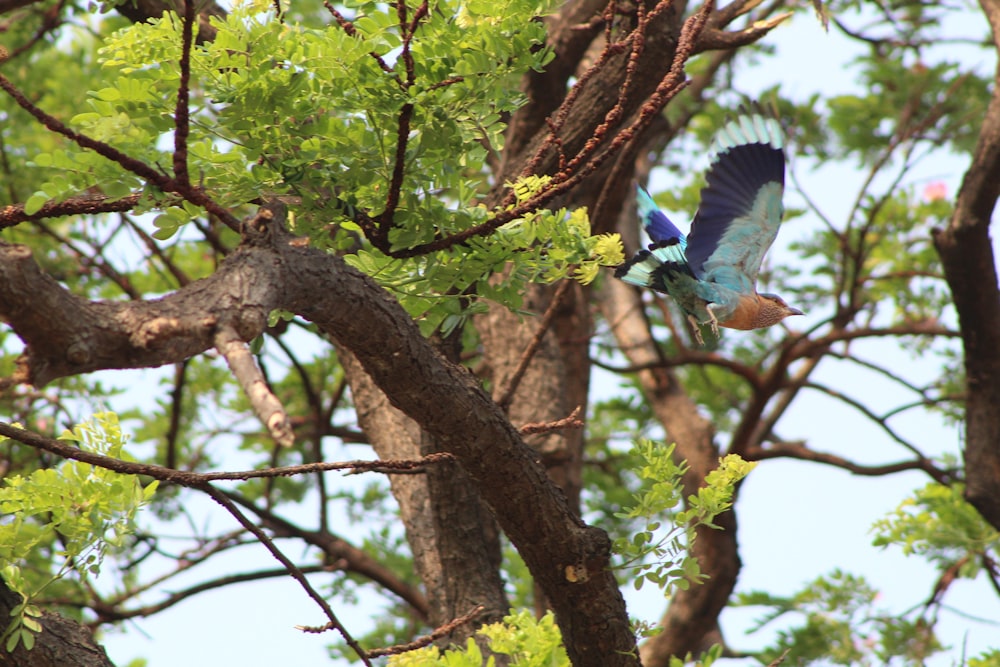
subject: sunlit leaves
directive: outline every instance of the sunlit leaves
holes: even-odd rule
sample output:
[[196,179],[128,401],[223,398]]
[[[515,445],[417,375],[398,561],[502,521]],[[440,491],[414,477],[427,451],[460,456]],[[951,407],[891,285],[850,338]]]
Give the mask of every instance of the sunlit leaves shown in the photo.
[[[106,552],[124,547],[126,539],[134,530],[133,522],[139,509],[150,501],[157,487],[155,481],[144,487],[138,477],[118,473],[80,461],[66,460],[55,467],[37,470],[26,476],[14,475],[5,478],[0,491],[0,515],[8,518],[0,524],[0,561],[6,564],[1,575],[9,588],[24,597],[4,635],[8,651],[22,641],[28,648],[34,638],[27,636],[38,631],[37,610],[30,602],[44,589],[71,571],[84,580],[99,573]],[[93,416],[93,421],[84,423],[63,434],[62,440],[77,443],[81,449],[120,459],[128,459],[123,449],[125,440],[115,413],[98,413]],[[54,574],[25,566],[42,552],[50,552],[59,564]]]
[[[677,589],[686,589],[704,579],[697,561],[688,550],[695,537],[695,529],[699,526],[716,527],[712,522],[714,518],[731,507],[735,485],[756,466],[733,455],[728,455],[721,460],[719,466],[706,476],[705,483],[696,494],[687,496],[685,509],[680,509],[683,496],[683,477],[688,469],[687,465],[675,462],[673,457],[674,445],[665,446],[649,441],[638,441],[636,449],[644,462],[637,472],[640,478],[651,482],[650,486],[635,495],[635,504],[620,514],[627,519],[643,518],[647,526],[632,535],[615,541],[615,550],[624,560],[622,567],[633,579],[634,588],[639,589],[647,582],[657,585],[667,596]],[[662,526],[665,519],[671,521],[669,526]]]
[[874,545],[883,547],[900,546],[907,555],[918,555],[945,567],[960,563],[959,575],[973,578],[979,573],[984,555],[995,559],[1000,552],[1000,536],[963,497],[964,484],[947,485],[931,483],[916,491],[914,496],[903,501],[894,512],[874,525],[873,530],[876,534]]
[[[617,235],[591,236],[586,210],[537,210],[502,226],[491,236],[472,238],[463,246],[404,261],[393,259],[373,249],[362,249],[344,258],[348,263],[370,275],[393,292],[404,307],[420,324],[425,335],[439,328],[447,334],[470,316],[485,310],[486,304],[471,297],[470,293],[482,300],[494,301],[514,309],[520,308],[524,285],[528,282],[552,282],[569,277],[586,284],[595,278],[601,266],[614,266],[622,261],[621,243]],[[481,208],[475,210],[478,219],[484,219],[488,212]]]
[[[510,667],[569,667],[570,663],[562,643],[561,634],[551,611],[538,620],[529,611],[521,611],[505,617],[503,622],[482,626],[477,633],[486,638],[492,651],[509,657]],[[470,638],[463,649],[455,648],[443,651],[434,646],[390,657],[388,664],[392,667],[478,667],[495,664],[492,655],[485,663],[482,652],[474,639]]]

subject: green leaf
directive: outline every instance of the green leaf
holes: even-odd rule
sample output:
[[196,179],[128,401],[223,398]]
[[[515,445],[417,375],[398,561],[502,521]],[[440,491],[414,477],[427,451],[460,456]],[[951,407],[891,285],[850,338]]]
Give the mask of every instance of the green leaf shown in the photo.
[[45,192],[39,191],[31,195],[26,201],[24,205],[24,211],[26,215],[33,215],[40,211],[44,204],[49,201],[50,197]]

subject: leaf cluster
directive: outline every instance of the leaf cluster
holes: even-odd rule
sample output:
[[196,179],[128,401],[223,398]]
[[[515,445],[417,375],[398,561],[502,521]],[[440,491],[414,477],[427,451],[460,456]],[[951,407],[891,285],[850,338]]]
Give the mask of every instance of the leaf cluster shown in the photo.
[[[698,527],[719,528],[713,522],[714,518],[731,507],[736,485],[756,465],[731,454],[721,458],[718,467],[708,474],[696,494],[683,498],[683,478],[688,469],[686,464],[676,462],[673,456],[675,444],[666,447],[645,439],[635,445],[643,463],[637,472],[640,478],[651,481],[651,485],[635,496],[635,504],[620,514],[625,519],[643,518],[647,525],[629,538],[620,538],[614,541],[614,551],[624,559],[620,569],[628,570],[637,591],[647,582],[654,584],[668,596],[676,589],[685,590],[703,579],[697,559],[689,553]],[[665,527],[661,521],[666,514],[672,524]],[[686,507],[678,510],[685,499]]]
[[[0,491],[0,514],[7,517],[0,525],[0,562],[4,563],[2,576],[9,588],[23,597],[3,635],[7,650],[12,651],[20,640],[29,648],[40,627],[32,617],[38,617],[38,609],[31,603],[43,590],[72,572],[82,581],[99,572],[106,553],[126,547],[128,537],[135,531],[134,521],[139,510],[150,501],[157,487],[155,480],[144,486],[140,479],[77,461],[67,460],[53,468],[39,469],[26,476],[16,475],[6,477]],[[76,443],[83,450],[128,460],[124,447],[125,439],[116,414],[104,412],[64,433],[60,439]]]
[[877,592],[861,577],[836,570],[829,575],[818,577],[793,595],[785,597],[761,591],[739,594],[738,606],[761,606],[769,608],[750,631],[755,632],[780,618],[787,621],[791,626],[777,630],[775,643],[755,655],[763,663],[770,663],[783,655],[787,664],[883,665],[887,664],[922,665],[927,657],[943,649],[935,636],[933,627],[922,618],[909,619],[877,608]]
[[974,578],[982,571],[983,556],[995,557],[1000,551],[1000,534],[986,522],[973,506],[963,498],[964,485],[960,483],[949,485],[930,483],[902,502],[894,512],[875,523],[872,530],[876,534],[873,544],[879,547],[900,546],[906,555],[917,555],[946,568],[960,562],[958,576]]

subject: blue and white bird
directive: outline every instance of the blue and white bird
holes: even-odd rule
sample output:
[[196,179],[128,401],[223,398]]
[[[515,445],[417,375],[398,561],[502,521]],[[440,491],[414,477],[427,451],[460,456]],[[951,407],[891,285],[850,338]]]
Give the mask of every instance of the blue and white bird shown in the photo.
[[642,188],[638,189],[638,209],[645,228],[653,242],[616,270],[615,276],[631,284],[660,291],[673,297],[690,321],[698,341],[702,342],[699,325],[709,325],[717,337],[719,327],[747,330],[769,327],[792,315],[802,315],[801,311],[788,305],[777,295],[757,292],[756,280],[763,257],[776,237],[784,210],[782,202],[785,164],[782,130],[776,120],[751,111],[727,122],[717,133],[710,154],[710,163],[698,210],[687,238],[658,208]]

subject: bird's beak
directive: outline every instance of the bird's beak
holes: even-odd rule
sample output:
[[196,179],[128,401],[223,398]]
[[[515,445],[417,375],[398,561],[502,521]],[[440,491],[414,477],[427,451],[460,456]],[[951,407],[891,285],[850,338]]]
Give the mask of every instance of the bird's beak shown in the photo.
[[804,315],[804,313],[800,310],[796,308],[790,307],[788,307],[789,315]]

